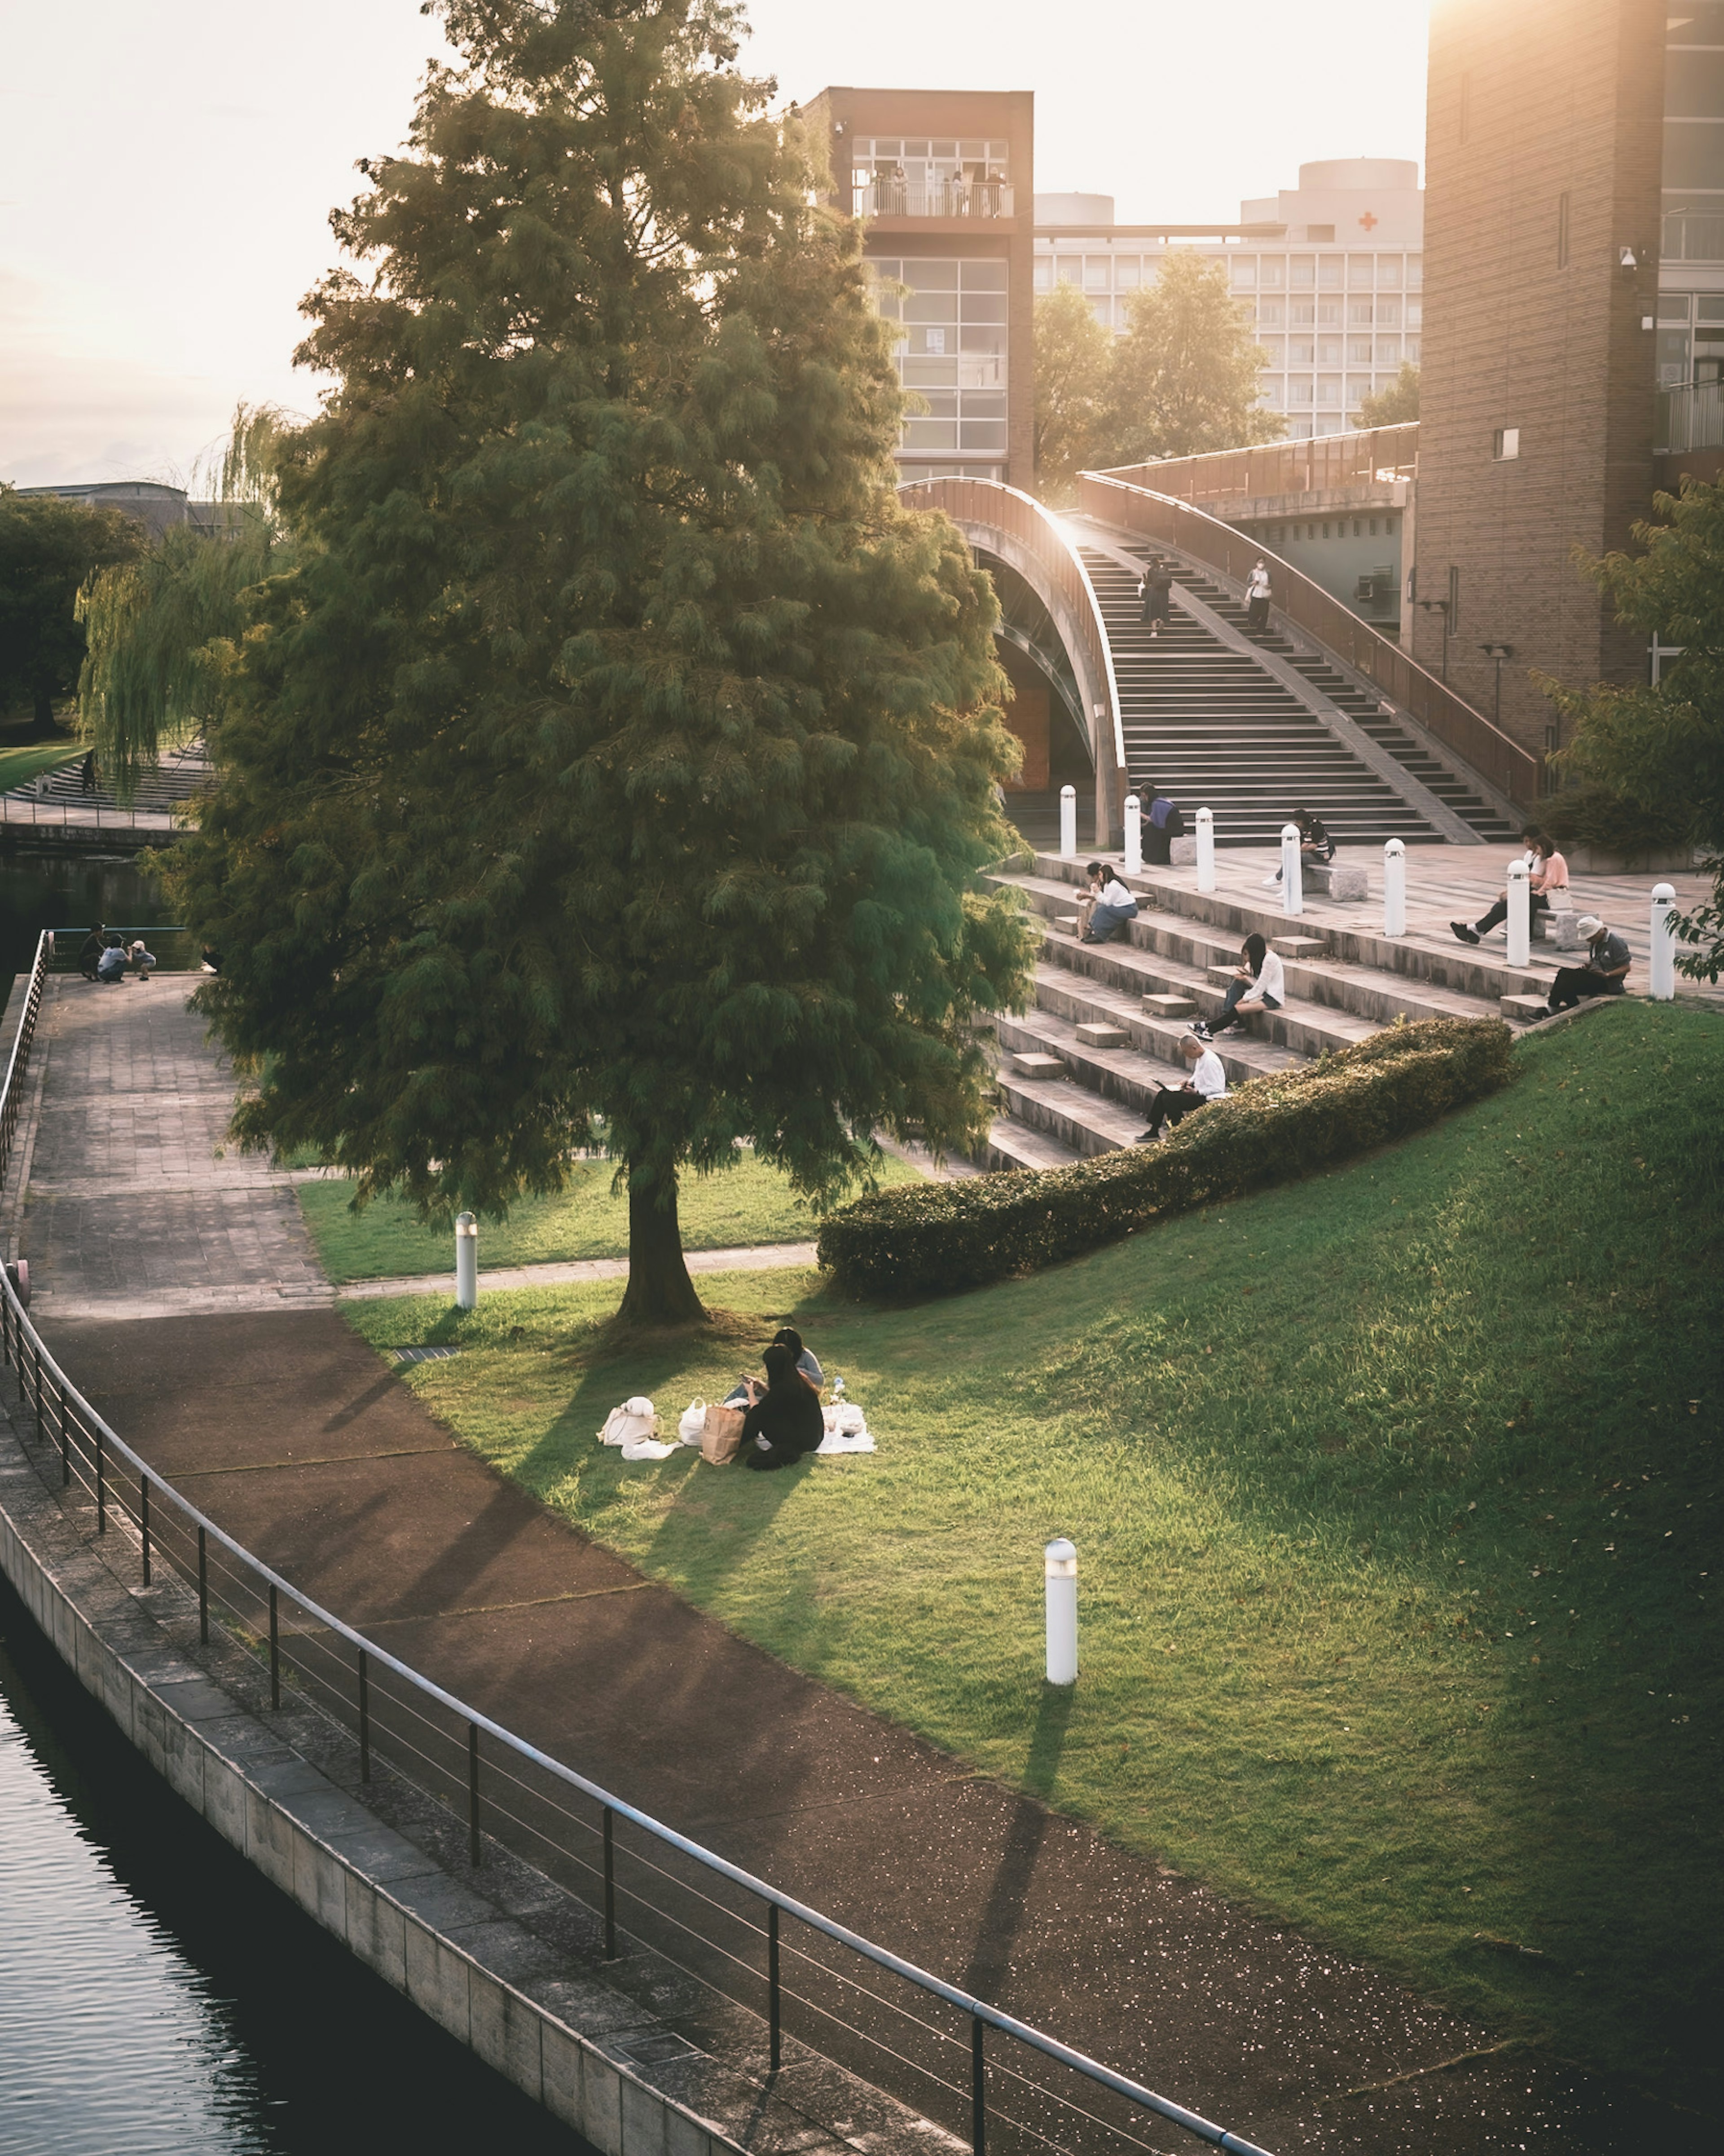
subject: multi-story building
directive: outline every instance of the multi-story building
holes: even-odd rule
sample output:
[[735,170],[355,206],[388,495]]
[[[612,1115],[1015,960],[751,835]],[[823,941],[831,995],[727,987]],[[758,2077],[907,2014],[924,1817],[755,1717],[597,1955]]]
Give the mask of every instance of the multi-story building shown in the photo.
[[1036,290],[1048,292],[1061,281],[1080,286],[1105,326],[1123,330],[1131,295],[1154,280],[1162,255],[1171,247],[1190,247],[1222,264],[1234,294],[1254,321],[1265,356],[1260,402],[1285,418],[1288,434],[1296,439],[1345,431],[1364,397],[1388,386],[1405,360],[1420,361],[1423,330],[1423,204],[1416,164],[1399,160],[1355,159],[1303,164],[1296,188],[1241,203],[1238,224],[1116,224],[1109,196],[1042,195],[1036,199],[1034,244]]
[[867,219],[864,254],[876,281],[880,311],[902,326],[896,356],[900,378],[923,407],[906,419],[898,460],[906,478],[972,475],[1028,488],[1033,481],[1032,208],[1034,179],[1034,94],[827,88],[805,108],[813,136],[827,145],[837,207]]

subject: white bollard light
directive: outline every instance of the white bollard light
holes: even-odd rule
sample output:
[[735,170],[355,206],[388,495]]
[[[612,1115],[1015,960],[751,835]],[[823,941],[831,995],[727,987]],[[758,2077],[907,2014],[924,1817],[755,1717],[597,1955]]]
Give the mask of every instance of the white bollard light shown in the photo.
[[1384,935],[1388,937],[1398,937],[1406,934],[1406,870],[1404,843],[1398,839],[1390,839],[1384,845],[1383,895]]
[[1282,875],[1282,911],[1285,916],[1298,916],[1303,914],[1302,876],[1302,860],[1300,849],[1301,835],[1297,826],[1290,823],[1284,825],[1281,834]]
[[1661,881],[1652,889],[1650,911],[1650,998],[1657,1000],[1673,1001],[1675,991],[1675,938],[1671,926],[1675,896],[1672,885]]
[[1077,1676],[1077,1554],[1075,1544],[1062,1537],[1049,1543],[1044,1551],[1046,1607],[1046,1682],[1061,1687],[1075,1684]]
[[1062,787],[1060,793],[1060,849],[1061,858],[1075,858],[1077,851],[1076,825],[1076,788],[1069,783]]
[[474,1214],[464,1211],[456,1218],[455,1235],[456,1306],[469,1312],[476,1307],[478,1291],[477,1254],[478,1226]]
[[1124,868],[1126,874],[1140,874],[1143,865],[1142,843],[1142,807],[1139,797],[1133,793],[1127,795],[1124,806]]
[[1213,894],[1216,888],[1213,817],[1212,811],[1206,807],[1198,808],[1196,817],[1196,847],[1197,889],[1200,894]]
[[1507,904],[1506,958],[1510,966],[1525,968],[1530,962],[1530,871],[1525,859],[1518,859],[1509,865],[1506,880]]

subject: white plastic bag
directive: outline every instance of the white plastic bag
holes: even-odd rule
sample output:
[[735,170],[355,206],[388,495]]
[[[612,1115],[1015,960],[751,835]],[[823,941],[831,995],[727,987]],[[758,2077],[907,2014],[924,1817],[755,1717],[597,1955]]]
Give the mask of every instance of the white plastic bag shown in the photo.
[[676,1444],[657,1441],[650,1436],[629,1439],[620,1447],[620,1456],[625,1461],[656,1460],[664,1459],[680,1449]]
[[697,1397],[683,1413],[679,1424],[679,1440],[684,1445],[697,1448],[700,1445],[707,1405],[704,1399]]

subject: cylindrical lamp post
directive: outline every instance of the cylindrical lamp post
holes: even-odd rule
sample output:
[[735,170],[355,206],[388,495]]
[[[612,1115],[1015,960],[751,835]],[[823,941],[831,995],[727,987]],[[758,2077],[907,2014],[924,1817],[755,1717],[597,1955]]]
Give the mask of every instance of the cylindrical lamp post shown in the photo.
[[1216,888],[1213,817],[1212,810],[1205,807],[1198,809],[1196,815],[1196,846],[1197,890],[1201,894],[1213,894]]
[[1068,783],[1062,787],[1060,795],[1060,852],[1062,858],[1074,859],[1077,853],[1076,822],[1076,790],[1074,785]]
[[475,1214],[465,1210],[457,1216],[455,1225],[456,1301],[458,1308],[469,1312],[476,1307],[478,1291],[477,1253],[478,1227]]
[[1126,874],[1141,874],[1143,865],[1142,839],[1142,805],[1138,795],[1132,793],[1126,796],[1124,806],[1124,868]]
[[1675,936],[1670,927],[1675,898],[1674,888],[1669,882],[1660,882],[1652,889],[1650,909],[1650,994],[1652,999],[1668,1001],[1675,999]]
[[1061,1537],[1046,1545],[1044,1553],[1046,1609],[1046,1681],[1050,1685],[1065,1686],[1075,1684],[1077,1676],[1077,1554],[1075,1543]]
[[1398,937],[1406,934],[1406,867],[1404,843],[1392,837],[1384,845],[1383,892],[1384,937]]
[[1282,912],[1285,916],[1298,916],[1303,914],[1302,875],[1300,829],[1290,822],[1283,826],[1281,836],[1282,875]]
[[1530,870],[1523,858],[1510,863],[1507,872],[1506,961],[1511,966],[1524,968],[1530,963]]

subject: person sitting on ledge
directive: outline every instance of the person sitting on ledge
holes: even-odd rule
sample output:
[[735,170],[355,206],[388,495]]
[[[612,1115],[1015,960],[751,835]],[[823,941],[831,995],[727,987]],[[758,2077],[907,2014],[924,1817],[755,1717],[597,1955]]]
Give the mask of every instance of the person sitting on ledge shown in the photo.
[[1105,864],[1098,861],[1089,864],[1087,872],[1098,895],[1086,927],[1079,940],[1090,944],[1106,943],[1125,923],[1137,916],[1140,908],[1133,894]]
[[[1527,848],[1529,873],[1529,927],[1541,912],[1550,911],[1568,895],[1568,875],[1566,860],[1548,836],[1531,827],[1521,834]],[[1451,920],[1451,931],[1459,940],[1473,946],[1507,919],[1508,897],[1506,889],[1501,891],[1489,911],[1475,923]]]
[[766,1471],[790,1465],[818,1449],[824,1436],[824,1422],[818,1394],[799,1370],[790,1348],[776,1342],[766,1349],[763,1358],[767,1380],[767,1389],[746,1411],[738,1457],[748,1468]]
[[1191,1076],[1179,1086],[1162,1085],[1151,1104],[1149,1125],[1133,1142],[1141,1144],[1152,1142],[1163,1134],[1163,1127],[1175,1127],[1185,1116],[1225,1096],[1227,1089],[1224,1066],[1215,1052],[1193,1034],[1184,1036],[1180,1042],[1180,1051],[1191,1068]]
[[1624,994],[1632,957],[1624,938],[1607,927],[1599,917],[1583,915],[1576,926],[1589,946],[1584,967],[1560,968],[1549,991],[1545,1016],[1552,1015],[1563,1009],[1578,1007],[1583,998]]

